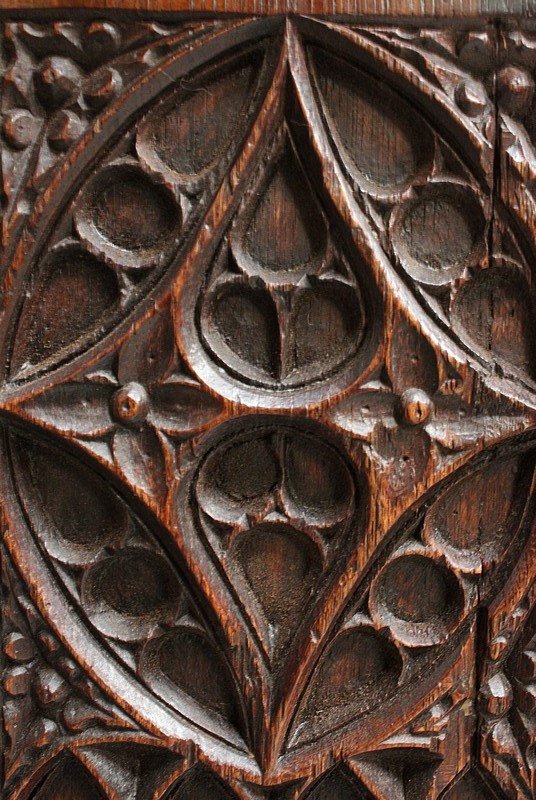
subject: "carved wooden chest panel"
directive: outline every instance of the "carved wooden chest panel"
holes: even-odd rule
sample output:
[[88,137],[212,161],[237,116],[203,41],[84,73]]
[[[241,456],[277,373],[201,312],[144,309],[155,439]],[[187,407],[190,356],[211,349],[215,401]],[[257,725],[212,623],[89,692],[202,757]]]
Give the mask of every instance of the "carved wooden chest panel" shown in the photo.
[[0,346],[0,495],[2,547],[3,796],[8,800],[532,800],[536,791],[536,553],[534,471],[536,460],[536,5],[456,3],[407,2],[280,6],[277,14],[246,0],[231,9],[199,4],[167,15],[155,12],[5,10],[2,15]]

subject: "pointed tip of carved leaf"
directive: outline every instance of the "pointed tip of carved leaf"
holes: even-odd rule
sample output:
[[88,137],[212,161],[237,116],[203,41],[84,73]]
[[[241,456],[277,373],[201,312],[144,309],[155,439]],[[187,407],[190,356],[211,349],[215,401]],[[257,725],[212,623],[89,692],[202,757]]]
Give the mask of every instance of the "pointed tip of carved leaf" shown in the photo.
[[175,352],[175,344],[173,324],[168,308],[162,312],[153,316],[140,327],[121,347],[118,360],[118,380],[122,384],[134,381],[146,386],[150,386],[162,380],[171,366]]
[[201,430],[221,414],[222,410],[222,405],[220,401],[194,384],[187,381],[178,380],[161,384],[151,391],[152,409],[150,417],[153,424],[160,430],[169,435],[178,435],[190,433]]
[[130,484],[155,500],[161,501],[167,493],[167,478],[165,458],[160,440],[156,432],[151,427],[146,427],[139,430],[120,429],[115,433],[113,441],[113,453],[117,464],[123,475]]
[[92,438],[102,437],[114,429],[114,423],[110,415],[109,402],[113,387],[103,383],[85,382],[73,382],[55,386],[34,398],[25,402],[22,406],[23,411],[34,421],[40,422],[46,427],[55,429],[69,435]]
[[395,397],[387,391],[365,390],[351,395],[345,398],[330,410],[329,415],[330,420],[343,431],[347,432],[360,439],[370,440],[376,427],[382,421],[393,416]]

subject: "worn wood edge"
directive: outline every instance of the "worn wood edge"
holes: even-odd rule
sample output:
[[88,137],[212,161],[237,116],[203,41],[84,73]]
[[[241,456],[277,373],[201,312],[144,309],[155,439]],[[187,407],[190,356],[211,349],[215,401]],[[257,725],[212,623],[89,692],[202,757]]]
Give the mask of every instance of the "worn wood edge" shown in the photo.
[[422,21],[483,19],[508,17],[521,18],[536,17],[536,0],[32,0],[0,0],[0,12],[26,12],[54,13],[58,10],[105,10],[111,12],[132,11],[144,14],[157,14],[173,12],[196,14],[249,14],[267,16],[283,14],[311,14],[317,16],[335,16],[375,20],[385,18],[392,20],[418,19]]

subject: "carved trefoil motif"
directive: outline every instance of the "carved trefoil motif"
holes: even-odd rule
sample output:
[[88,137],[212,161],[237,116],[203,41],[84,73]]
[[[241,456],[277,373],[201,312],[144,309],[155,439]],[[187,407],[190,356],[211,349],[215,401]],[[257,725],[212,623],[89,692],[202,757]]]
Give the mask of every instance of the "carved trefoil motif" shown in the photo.
[[3,23],[1,352],[4,783],[6,798],[143,800],[305,798],[424,800],[533,797],[536,772],[534,550],[535,385],[533,179],[534,32],[509,25],[457,29],[341,24],[323,18],[218,18],[175,23],[110,20]]

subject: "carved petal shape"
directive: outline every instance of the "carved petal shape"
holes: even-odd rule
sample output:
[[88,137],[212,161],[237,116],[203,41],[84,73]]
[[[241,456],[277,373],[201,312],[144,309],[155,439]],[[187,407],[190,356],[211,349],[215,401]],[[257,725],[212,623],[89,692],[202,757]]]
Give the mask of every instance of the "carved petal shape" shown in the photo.
[[147,426],[139,430],[120,429],[115,433],[113,441],[113,449],[114,457],[121,471],[130,484],[139,488],[150,497],[161,500],[167,492],[167,479],[164,454],[160,440],[156,432],[151,427]]
[[172,435],[178,435],[201,430],[218,416],[222,411],[221,401],[204,391],[198,386],[190,382],[177,380],[167,382],[154,388],[151,393],[152,411],[148,417],[154,426],[165,433]]
[[516,457],[494,463],[457,483],[446,491],[432,506],[426,517],[424,528],[424,536],[443,552],[454,566],[465,571],[476,572],[487,571],[499,561],[512,540],[522,518],[531,477],[534,467],[531,457],[522,458]]
[[232,440],[227,447],[220,447],[210,454],[200,472],[197,483],[197,496],[204,511],[215,521],[230,525],[237,524],[245,516],[253,517],[261,514],[271,506],[271,496],[279,481],[281,470],[277,456],[277,448],[269,436],[259,436],[253,440],[249,438]]
[[224,360],[231,363],[238,357],[237,367],[241,363],[255,375],[278,379],[280,369],[279,360],[279,326],[277,314],[272,298],[266,290],[248,285],[247,281],[232,281],[219,284],[211,300],[211,309],[204,314],[206,337],[213,342],[216,352]]
[[140,156],[150,168],[174,181],[187,184],[197,184],[217,163],[225,154],[232,142],[238,140],[248,114],[248,107],[258,80],[262,59],[258,49],[234,58],[182,81],[179,89],[153,109],[140,126],[137,139],[137,150]]
[[23,410],[33,419],[67,434],[83,437],[102,437],[113,430],[114,426],[109,407],[112,390],[109,385],[89,382],[58,384],[41,395],[24,403]]
[[332,421],[344,431],[347,431],[358,438],[369,440],[371,439],[377,426],[390,422],[394,427],[394,418],[395,398],[393,394],[387,391],[365,390],[350,395],[332,408],[329,413]]
[[370,595],[369,604],[373,617],[382,627],[389,626],[397,640],[408,647],[429,646],[444,642],[461,619],[464,608],[464,593],[454,572],[436,560],[419,552],[404,552],[389,560],[374,581]]
[[243,213],[237,222],[231,239],[234,256],[241,267],[251,274],[262,274],[265,278],[275,280],[298,279],[307,273],[313,273],[325,254],[328,234],[326,220],[298,159],[290,138],[286,135],[279,154],[269,166],[267,175],[263,180],[251,205]]
[[237,536],[226,558],[231,567],[236,581],[244,584],[243,602],[253,615],[261,615],[262,619],[260,626],[267,650],[273,658],[277,657],[290,643],[296,628],[314,599],[314,590],[322,570],[322,559],[317,547],[307,535],[286,525],[273,523],[259,525]]
[[437,360],[433,348],[419,331],[414,327],[409,325],[405,319],[399,318],[393,329],[389,353],[388,366],[389,374],[394,392],[399,396],[408,389],[416,387],[421,389],[431,395],[438,389],[438,375]]
[[290,733],[290,747],[301,745],[314,740],[318,737],[353,720],[383,702],[396,691],[402,668],[402,660],[395,646],[370,627],[358,627],[341,632],[330,646],[313,676],[312,680],[299,709]]
[[[52,357],[67,356],[78,339],[91,331],[107,313],[116,307],[119,301],[119,288],[113,272],[104,264],[86,252],[76,244],[71,243],[51,251],[42,263],[30,297],[24,303],[17,329],[11,369],[18,376],[23,377],[32,371],[33,366]],[[61,306],[62,314],[56,313]]]
[[338,58],[317,49],[312,49],[312,59],[315,69],[317,86],[323,106],[327,124],[352,175],[359,184],[372,194],[394,196],[404,191],[417,178],[429,170],[433,160],[434,145],[432,133],[423,119],[416,120],[416,112],[385,84]]
[[166,309],[154,315],[147,321],[141,327],[122,347],[119,353],[117,374],[119,382],[123,385],[133,380],[149,387],[157,383],[166,376],[167,371],[172,367],[175,350],[173,326],[169,311]]
[[157,553],[152,553],[143,548],[123,548],[121,552],[102,559],[86,571],[82,584],[81,595],[81,604],[92,623],[101,632],[110,637],[125,641],[142,641],[160,625],[171,625],[181,606],[181,588],[173,570],[167,561]]
[[102,478],[80,465],[78,461],[64,454],[61,458],[54,457],[48,449],[36,445],[30,446],[24,439],[15,438],[12,445],[13,451],[23,468],[25,479],[22,485],[29,506],[36,510],[33,516],[37,535],[49,554],[64,564],[83,566],[94,562],[102,553],[105,548],[116,546],[125,539],[130,529],[129,515],[126,507],[118,497],[110,492]]
[[[245,735],[245,724],[236,687],[231,676],[230,669],[204,632],[197,628],[183,625],[150,640],[146,646],[141,658],[141,674],[155,692],[167,702],[173,702],[178,709],[185,710],[190,706],[190,716],[208,715],[213,718],[216,728],[220,720]],[[231,733],[226,729],[227,738]]]
[[361,343],[365,321],[364,311],[354,288],[340,281],[323,279],[319,281],[311,281],[311,287],[299,290],[294,297],[290,316],[288,354],[285,360],[283,377],[289,379],[293,374],[306,376],[310,379],[321,372],[324,363],[328,362],[335,371],[348,361]]

